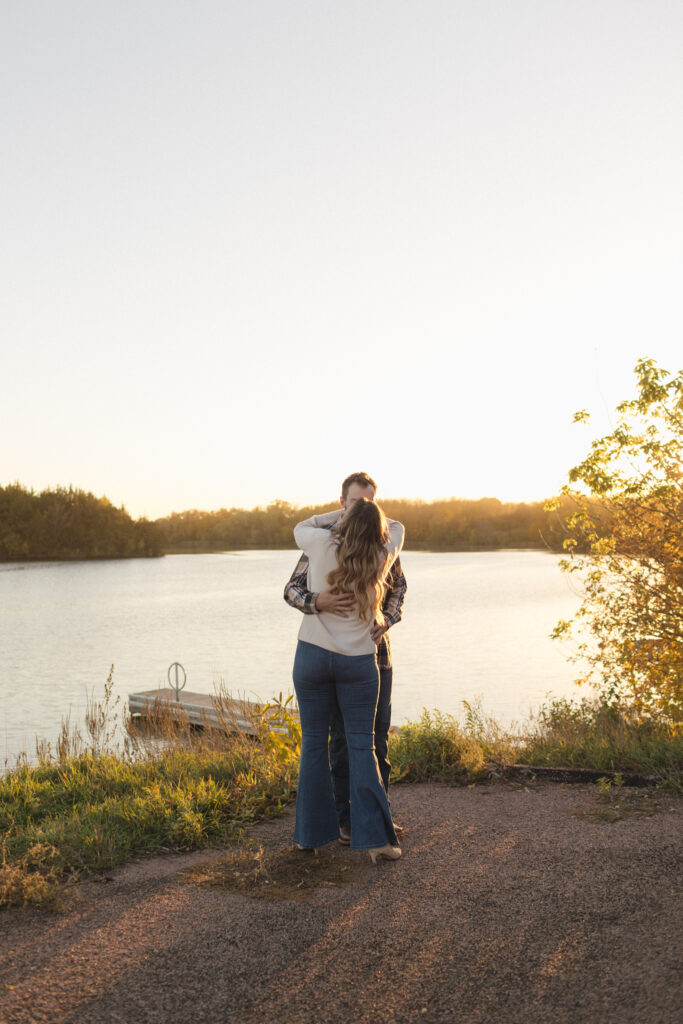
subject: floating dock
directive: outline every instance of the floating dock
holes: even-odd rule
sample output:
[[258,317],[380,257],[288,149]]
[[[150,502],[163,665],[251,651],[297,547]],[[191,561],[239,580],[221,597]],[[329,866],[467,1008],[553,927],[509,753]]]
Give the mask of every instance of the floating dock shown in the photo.
[[255,723],[264,705],[242,700],[215,698],[208,694],[191,692],[182,690],[177,697],[175,690],[167,688],[160,688],[130,694],[128,699],[130,715],[137,718],[151,718],[167,712],[189,722],[192,726],[244,732],[250,735],[256,735],[257,730]]

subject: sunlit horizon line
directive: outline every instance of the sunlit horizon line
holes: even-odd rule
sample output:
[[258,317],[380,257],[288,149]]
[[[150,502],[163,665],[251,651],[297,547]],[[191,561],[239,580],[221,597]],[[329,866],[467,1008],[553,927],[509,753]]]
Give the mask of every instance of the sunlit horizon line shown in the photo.
[[[99,495],[85,487],[73,484],[50,484],[40,487],[36,487],[15,480],[0,484],[0,487],[19,486],[30,492],[38,494],[62,489],[91,494],[98,500],[106,500],[114,507],[125,511],[134,518],[154,521],[189,512],[200,512],[212,514],[228,510],[250,512],[266,509],[279,502],[288,505],[294,510],[324,507],[329,508],[337,506],[340,497],[296,501],[281,497],[274,497],[266,502],[257,502],[253,504],[225,504],[215,507],[203,507],[192,505],[158,514],[149,513],[145,511],[131,511],[129,504],[125,500],[118,504],[105,493]],[[377,500],[380,505],[403,502],[431,505],[443,502],[457,501],[464,502],[497,501],[503,504],[525,505],[543,503],[559,497],[559,489],[556,493],[543,495],[539,497],[503,497],[493,494],[483,494],[475,496],[458,494],[427,496],[402,495],[398,496],[385,496],[380,493]],[[137,502],[130,503],[135,507]],[[142,502],[138,507],[144,507]]]
[[[490,494],[486,494],[475,497],[460,495],[445,495],[436,497],[394,496],[379,496],[377,502],[381,505],[404,502],[429,505],[445,502],[456,501],[464,502],[497,501],[501,504],[509,504],[522,505],[544,503],[558,496],[559,492],[555,494],[523,499],[511,498],[503,498]],[[281,497],[272,499],[266,503],[259,503],[250,506],[229,504],[214,508],[201,508],[194,506],[180,510],[176,510],[154,517],[159,520],[174,515],[179,515],[190,511],[213,513],[228,510],[244,511],[249,512],[266,509],[279,502],[285,504],[294,509],[303,509],[323,507],[335,507],[338,503],[338,498],[319,501],[305,501],[295,502]]]

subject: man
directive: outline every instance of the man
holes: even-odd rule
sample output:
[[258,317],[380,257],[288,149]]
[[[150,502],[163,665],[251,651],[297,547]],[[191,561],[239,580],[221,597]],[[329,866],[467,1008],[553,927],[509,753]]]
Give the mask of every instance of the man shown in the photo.
[[[376,644],[380,680],[374,737],[375,751],[384,788],[388,792],[391,766],[388,757],[388,736],[391,723],[391,696],[393,671],[388,629],[400,620],[407,586],[398,557],[390,568],[382,608],[385,620],[385,625],[374,624],[371,635]],[[284,597],[286,602],[304,614],[330,613],[347,617],[353,611],[353,596],[330,589],[315,593],[308,589],[308,557],[302,554],[285,588]],[[348,751],[341,712],[337,706],[333,713],[330,724],[330,763],[337,813],[339,821],[340,841],[345,845],[350,844],[350,819]],[[346,512],[360,497],[374,502],[377,488],[375,481],[366,473],[354,473],[347,477],[342,484],[340,506]],[[397,833],[403,830],[394,823]]]

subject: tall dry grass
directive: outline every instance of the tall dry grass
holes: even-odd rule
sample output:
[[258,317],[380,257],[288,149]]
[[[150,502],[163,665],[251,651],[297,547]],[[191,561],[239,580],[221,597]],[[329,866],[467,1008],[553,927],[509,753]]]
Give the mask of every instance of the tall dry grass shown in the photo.
[[248,823],[278,812],[294,797],[298,767],[299,739],[295,717],[276,702],[253,714],[247,732],[236,724],[246,711],[222,691],[213,702],[223,728],[196,730],[182,711],[159,699],[144,724],[134,722],[113,696],[113,676],[110,672],[102,702],[90,699],[85,717],[85,734],[65,718],[54,750],[46,743],[37,744],[38,764],[30,765],[25,757],[0,780],[0,905],[27,902],[44,904],[55,900],[60,884],[89,872],[110,870],[130,857],[160,849],[183,850],[239,839]]

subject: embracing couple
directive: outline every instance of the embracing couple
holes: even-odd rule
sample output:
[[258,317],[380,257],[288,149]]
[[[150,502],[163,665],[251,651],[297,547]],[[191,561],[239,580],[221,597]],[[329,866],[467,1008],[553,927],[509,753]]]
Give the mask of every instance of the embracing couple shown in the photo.
[[407,586],[398,557],[404,538],[403,524],[387,519],[375,501],[376,483],[365,473],[354,473],[343,481],[339,509],[301,521],[294,529],[295,541],[303,553],[285,589],[285,601],[303,613],[292,676],[301,719],[302,741],[294,839],[297,849],[314,849],[337,839],[354,849],[368,850],[374,864],[381,858],[396,860],[401,854],[388,800],[390,767],[387,751],[391,712],[392,663],[387,630],[399,620]]

